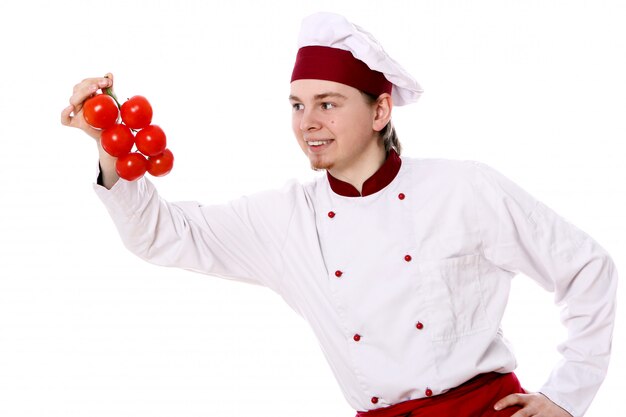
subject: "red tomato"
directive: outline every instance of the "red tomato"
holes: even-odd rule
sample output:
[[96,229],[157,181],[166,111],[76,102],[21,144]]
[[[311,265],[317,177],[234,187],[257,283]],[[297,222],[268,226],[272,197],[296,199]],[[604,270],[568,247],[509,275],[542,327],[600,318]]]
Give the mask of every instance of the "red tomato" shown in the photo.
[[174,157],[172,153],[169,149],[165,149],[162,153],[152,157],[148,158],[148,172],[152,175],[158,177],[163,176],[167,174],[171,171],[173,167]]
[[105,151],[112,156],[117,157],[127,154],[130,152],[134,144],[134,136],[130,129],[125,124],[116,124],[102,131],[101,138],[101,144]]
[[134,96],[121,105],[121,116],[124,123],[131,129],[142,129],[150,125],[153,113],[152,107],[146,98],[142,96]]
[[105,94],[99,94],[86,100],[83,105],[83,114],[86,121],[92,127],[99,129],[105,129],[114,125],[118,119],[119,113],[118,107],[113,98]]
[[129,181],[133,181],[142,177],[147,170],[148,162],[144,156],[136,152],[132,152],[118,158],[116,162],[116,173],[122,178]]
[[162,129],[156,125],[151,125],[137,132],[135,138],[135,142],[138,150],[146,156],[155,156],[163,152],[166,147],[166,136]]

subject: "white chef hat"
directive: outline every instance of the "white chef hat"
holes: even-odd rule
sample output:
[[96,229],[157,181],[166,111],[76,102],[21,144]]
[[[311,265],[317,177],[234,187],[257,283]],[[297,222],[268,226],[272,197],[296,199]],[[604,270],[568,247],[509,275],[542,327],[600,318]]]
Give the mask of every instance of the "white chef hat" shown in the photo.
[[387,54],[373,36],[358,26],[351,23],[344,17],[335,13],[319,12],[303,19],[298,42],[299,49],[293,71],[291,81],[299,79],[321,79],[339,82],[377,96],[385,92],[391,93],[394,104],[400,106],[417,101],[423,91],[419,84],[395,61]]

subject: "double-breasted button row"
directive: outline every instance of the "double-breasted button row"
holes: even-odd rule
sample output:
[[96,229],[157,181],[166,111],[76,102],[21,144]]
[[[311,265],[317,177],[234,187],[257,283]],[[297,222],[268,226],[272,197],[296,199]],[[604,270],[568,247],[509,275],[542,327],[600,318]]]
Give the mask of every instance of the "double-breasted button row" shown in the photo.
[[[352,338],[353,338],[354,342],[360,342],[362,339],[362,335],[355,333]],[[335,277],[340,278],[344,275],[344,271],[337,269],[334,273]],[[328,211],[327,215],[329,219],[333,219],[337,216],[336,212],[331,210],[332,211]],[[422,322],[418,321],[415,325],[417,330],[421,330],[425,327]],[[409,254],[405,254],[403,258],[407,263],[412,261],[412,256]],[[373,396],[370,400],[372,404],[377,404],[379,401],[379,397]],[[405,200],[406,196],[404,193],[399,193],[396,197],[400,200]],[[430,389],[426,389],[425,394],[428,397],[432,396],[432,392]]]

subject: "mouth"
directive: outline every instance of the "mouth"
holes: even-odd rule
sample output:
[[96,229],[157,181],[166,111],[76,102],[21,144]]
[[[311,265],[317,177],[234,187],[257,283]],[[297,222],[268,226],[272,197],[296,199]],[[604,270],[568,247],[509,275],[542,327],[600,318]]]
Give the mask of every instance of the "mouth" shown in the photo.
[[314,152],[318,152],[324,149],[330,145],[333,141],[332,139],[325,139],[321,140],[305,140],[306,143],[309,149]]

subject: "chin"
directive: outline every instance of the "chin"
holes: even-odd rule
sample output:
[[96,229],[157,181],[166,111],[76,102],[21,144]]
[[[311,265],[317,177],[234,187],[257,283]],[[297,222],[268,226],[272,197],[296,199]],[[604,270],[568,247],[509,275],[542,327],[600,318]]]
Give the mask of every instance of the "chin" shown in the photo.
[[334,165],[332,162],[323,160],[324,159],[318,159],[316,160],[310,160],[310,164],[311,168],[312,169],[316,171],[324,170],[328,170],[332,169]]

